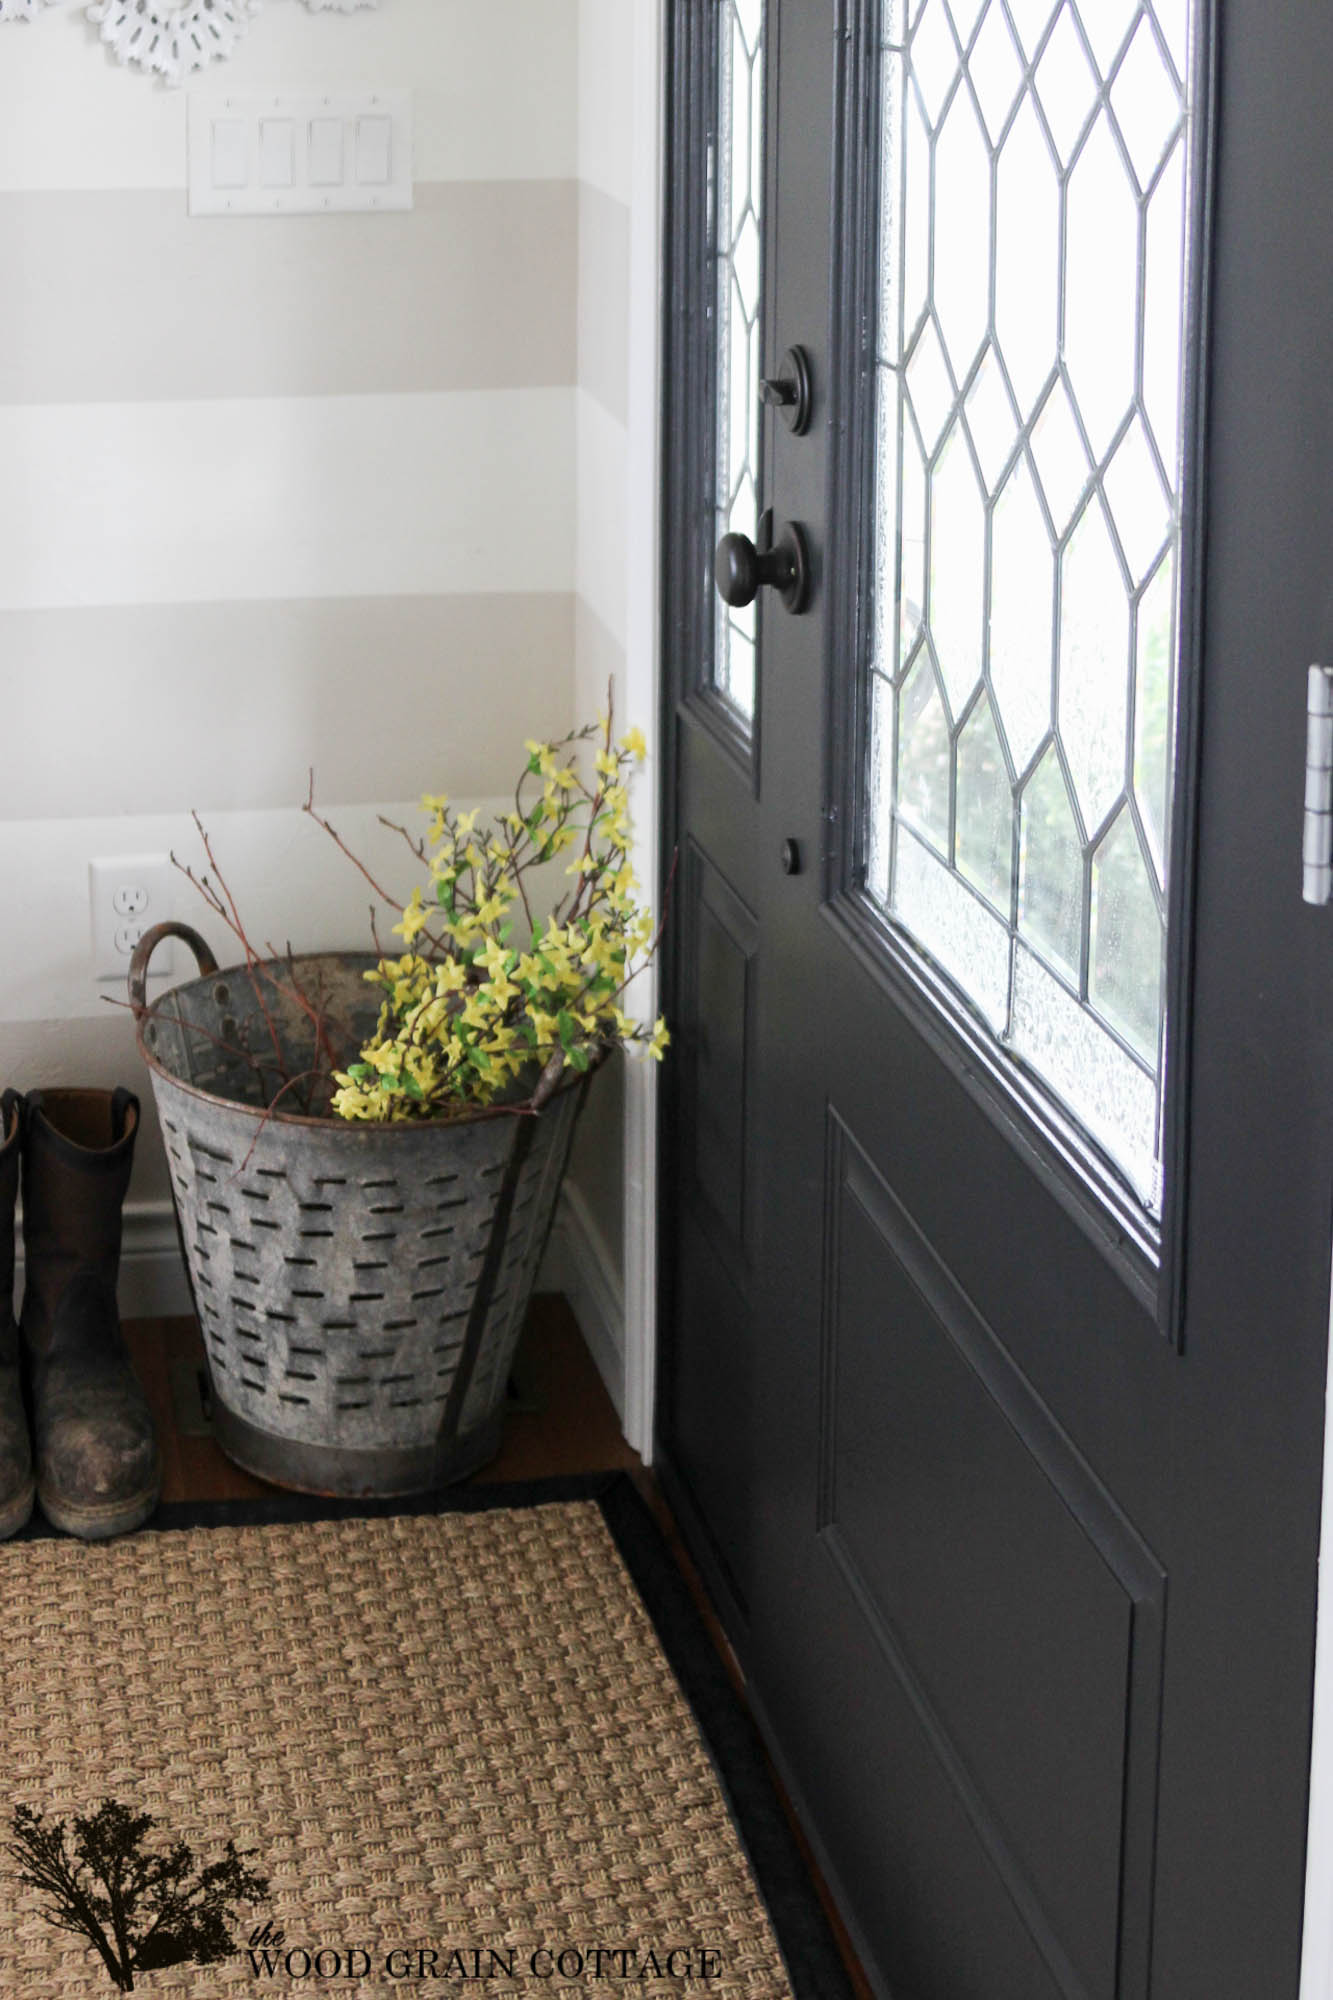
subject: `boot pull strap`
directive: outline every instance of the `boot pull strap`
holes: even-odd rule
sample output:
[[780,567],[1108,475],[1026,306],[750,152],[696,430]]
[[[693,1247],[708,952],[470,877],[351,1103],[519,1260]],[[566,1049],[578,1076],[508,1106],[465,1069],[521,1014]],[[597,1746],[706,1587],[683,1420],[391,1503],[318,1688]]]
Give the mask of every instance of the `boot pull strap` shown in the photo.
[[137,1021],[142,1021],[148,1012],[147,985],[149,962],[158,945],[167,937],[178,937],[189,947],[196,960],[200,977],[210,977],[218,971],[217,961],[204,939],[188,925],[168,920],[149,929],[135,948],[131,959],[128,977],[129,1003]]

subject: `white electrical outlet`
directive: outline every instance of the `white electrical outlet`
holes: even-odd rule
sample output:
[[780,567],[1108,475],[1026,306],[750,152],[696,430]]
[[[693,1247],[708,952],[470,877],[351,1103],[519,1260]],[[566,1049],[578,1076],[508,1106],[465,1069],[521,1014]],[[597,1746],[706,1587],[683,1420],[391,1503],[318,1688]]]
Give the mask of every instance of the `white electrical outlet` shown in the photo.
[[[125,981],[134,949],[147,931],[171,916],[175,872],[167,855],[138,856],[93,860],[89,867],[94,973],[98,981]],[[160,944],[150,966],[154,978],[172,971],[172,941]]]

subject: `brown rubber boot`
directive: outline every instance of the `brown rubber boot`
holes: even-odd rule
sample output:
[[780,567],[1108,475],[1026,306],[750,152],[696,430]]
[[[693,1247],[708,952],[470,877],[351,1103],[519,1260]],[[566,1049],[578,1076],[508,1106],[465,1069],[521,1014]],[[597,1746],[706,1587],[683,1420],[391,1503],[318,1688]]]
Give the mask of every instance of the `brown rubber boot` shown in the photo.
[[121,1238],[121,1213],[130,1175],[140,1105],[132,1093],[73,1089],[33,1092],[27,1096],[23,1153],[23,1226],[26,1268],[21,1330],[31,1379],[38,1504],[52,1525],[85,1539],[101,1539],[130,1531],[148,1519],[158,1501],[161,1469],[147,1401],[132,1369],[120,1328],[116,1297]]
[[22,1098],[8,1090],[0,1100],[0,1540],[10,1538],[24,1526],[32,1513],[34,1481],[27,1423],[21,1392],[18,1331],[12,1308],[14,1273],[14,1219],[18,1191],[22,1127]]

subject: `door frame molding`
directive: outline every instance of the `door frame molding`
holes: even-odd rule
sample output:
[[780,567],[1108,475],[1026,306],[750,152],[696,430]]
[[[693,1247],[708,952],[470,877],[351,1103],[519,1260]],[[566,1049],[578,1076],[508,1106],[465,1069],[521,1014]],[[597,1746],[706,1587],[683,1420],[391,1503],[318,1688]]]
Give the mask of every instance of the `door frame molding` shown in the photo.
[[1328,1890],[1333,1878],[1333,1420],[1333,1283],[1331,1279],[1329,1356],[1326,1394],[1319,1572],[1317,1598],[1313,1712],[1300,1993],[1300,2000],[1333,2000],[1333,1899]]
[[[659,909],[665,888],[660,862],[664,740],[662,731],[660,612],[662,477],[662,322],[665,269],[663,224],[665,116],[665,13],[663,0],[635,0],[633,11],[628,423],[626,479],[626,656],[622,711],[642,719],[650,754],[641,777],[632,860],[637,878],[653,888]],[[647,1465],[653,1456],[657,1362],[658,1290],[658,1065],[644,1059],[626,1063],[624,1112],[625,1308],[624,1431]],[[627,1010],[637,1019],[652,1021],[658,1009],[659,977],[656,964],[645,969],[628,989]]]

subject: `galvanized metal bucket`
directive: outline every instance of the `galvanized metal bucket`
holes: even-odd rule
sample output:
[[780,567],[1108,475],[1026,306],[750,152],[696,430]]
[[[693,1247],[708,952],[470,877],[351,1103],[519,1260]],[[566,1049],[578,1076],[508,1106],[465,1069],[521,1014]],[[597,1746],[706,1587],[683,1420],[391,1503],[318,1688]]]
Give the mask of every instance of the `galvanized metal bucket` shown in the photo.
[[[297,1091],[280,1093],[282,1077],[314,1068],[315,1023],[291,993],[286,960],[220,971],[205,941],[186,925],[167,923],[147,933],[131,960],[130,997],[166,1143],[181,1238],[208,1357],[216,1436],[234,1461],[265,1479],[302,1490],[351,1496],[393,1496],[426,1490],[465,1476],[499,1449],[509,1372],[554,1211],[587,1078],[570,1074],[536,1116],[498,1108],[459,1119],[371,1126],[296,1111]],[[380,1000],[362,975],[377,962],[367,954],[323,954],[290,962],[339,1048],[357,1049],[374,1030]],[[185,940],[201,976],[148,1003],[146,981],[151,953],[168,934]]]

